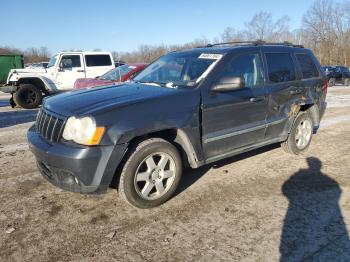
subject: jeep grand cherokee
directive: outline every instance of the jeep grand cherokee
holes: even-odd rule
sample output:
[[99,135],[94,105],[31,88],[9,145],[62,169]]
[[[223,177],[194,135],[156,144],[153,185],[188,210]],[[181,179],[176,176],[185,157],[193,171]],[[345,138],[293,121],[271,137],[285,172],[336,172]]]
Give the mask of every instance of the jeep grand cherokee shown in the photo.
[[45,178],[53,184],[67,190],[84,193],[101,193],[111,185],[112,180],[118,181],[118,189],[121,196],[130,204],[140,208],[150,208],[161,204],[170,198],[179,184],[183,167],[186,163],[193,168],[273,143],[281,143],[286,151],[297,155],[309,147],[313,134],[318,128],[326,107],[327,81],[316,58],[310,50],[290,44],[252,42],[248,43],[227,43],[169,53],[152,63],[131,82],[85,90],[72,91],[46,99],[39,113],[35,124],[28,132],[30,147],[36,157],[39,169]]

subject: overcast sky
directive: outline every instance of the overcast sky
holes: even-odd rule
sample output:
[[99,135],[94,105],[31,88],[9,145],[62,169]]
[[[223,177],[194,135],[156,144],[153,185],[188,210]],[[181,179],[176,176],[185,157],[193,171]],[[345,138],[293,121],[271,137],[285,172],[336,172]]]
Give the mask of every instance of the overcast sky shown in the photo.
[[156,45],[161,44],[180,44],[192,41],[197,38],[205,37],[209,39],[220,36],[224,29],[229,26],[242,29],[245,22],[249,21],[256,12],[263,11],[271,12],[275,20],[286,14],[290,17],[290,29],[296,29],[300,27],[303,15],[313,2],[313,0],[217,0],[213,1],[193,0],[150,0],[144,1],[138,0],[128,1],[122,0],[98,1],[78,0],[74,1],[70,0],[49,1],[39,0],[0,0],[1,19],[0,36],[0,46],[10,46],[24,49],[30,47],[46,46],[51,53],[73,48],[88,51],[97,48],[108,51],[132,51],[142,44]]

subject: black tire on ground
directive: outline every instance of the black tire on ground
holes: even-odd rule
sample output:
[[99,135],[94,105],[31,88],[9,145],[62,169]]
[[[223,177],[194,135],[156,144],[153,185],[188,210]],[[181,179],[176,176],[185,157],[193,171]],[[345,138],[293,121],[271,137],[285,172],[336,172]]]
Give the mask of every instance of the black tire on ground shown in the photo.
[[328,86],[331,87],[335,85],[335,79],[334,78],[330,78],[328,82]]
[[42,102],[42,93],[40,89],[35,86],[31,84],[22,84],[24,85],[20,85],[20,86],[16,93],[14,93],[13,97],[15,104],[25,109],[30,109],[37,108]]
[[[300,112],[297,116],[292,127],[289,135],[286,141],[284,141],[281,145],[284,150],[288,153],[298,155],[306,151],[310,145],[312,139],[313,129],[314,125],[311,117],[309,111],[304,111],[306,112]],[[298,147],[298,127],[304,124],[307,120],[311,125],[311,131],[309,139],[306,139],[307,143],[301,147]]]
[[[182,173],[182,162],[180,154],[175,146],[163,139],[157,138],[150,138],[139,143],[133,146],[127,155],[122,168],[118,188],[119,193],[124,200],[131,205],[140,208],[150,208],[158,206],[167,201],[174,193],[180,181]],[[169,158],[162,172],[160,167],[163,157],[165,159]],[[151,169],[149,164],[146,160],[150,160],[150,156],[153,160],[153,164],[157,164]],[[142,192],[149,187],[152,187],[152,190],[145,194],[150,196],[144,196]],[[146,180],[138,179],[140,174],[146,174]],[[174,175],[168,178],[164,178],[166,173]],[[158,186],[165,190],[161,193],[160,192]],[[160,154],[159,158],[157,160],[157,154]]]

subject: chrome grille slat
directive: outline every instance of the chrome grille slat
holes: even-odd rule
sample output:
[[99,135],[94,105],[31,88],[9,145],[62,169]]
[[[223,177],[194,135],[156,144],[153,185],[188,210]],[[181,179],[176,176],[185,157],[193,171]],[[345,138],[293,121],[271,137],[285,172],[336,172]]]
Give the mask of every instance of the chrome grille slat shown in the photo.
[[41,116],[41,110],[39,110],[36,118],[36,123],[38,123]]
[[48,133],[50,125],[51,119],[52,121],[52,116],[50,116],[47,124],[45,135],[46,138],[48,138]]
[[47,116],[47,114],[45,114],[41,123],[41,128],[40,133],[43,134],[45,124]]
[[44,111],[45,110],[41,110],[38,114],[36,122],[36,126],[37,132],[39,132],[41,136],[48,140],[52,142],[59,142],[60,138],[61,138],[64,126],[64,120]]
[[41,112],[39,120],[37,124],[37,130],[40,131],[41,124],[44,117],[44,116],[43,112]]
[[[59,139],[62,135],[64,127],[64,123],[63,122],[60,128],[60,131],[59,131],[58,135]],[[58,142],[58,141],[57,140],[57,142]]]
[[58,119],[57,117],[53,127],[51,134],[50,140],[53,141],[53,137],[55,128],[58,121]]

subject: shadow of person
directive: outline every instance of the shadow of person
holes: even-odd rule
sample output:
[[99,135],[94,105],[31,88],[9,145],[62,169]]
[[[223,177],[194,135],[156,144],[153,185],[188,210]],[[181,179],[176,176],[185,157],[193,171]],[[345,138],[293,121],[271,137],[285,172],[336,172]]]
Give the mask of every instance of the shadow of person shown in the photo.
[[289,205],[284,222],[281,238],[280,247],[281,261],[350,261],[350,244],[348,234],[338,202],[341,194],[341,190],[337,182],[321,172],[322,163],[319,159],[312,157],[307,158],[308,169],[301,169],[287,180],[282,187],[282,191],[289,201]]

